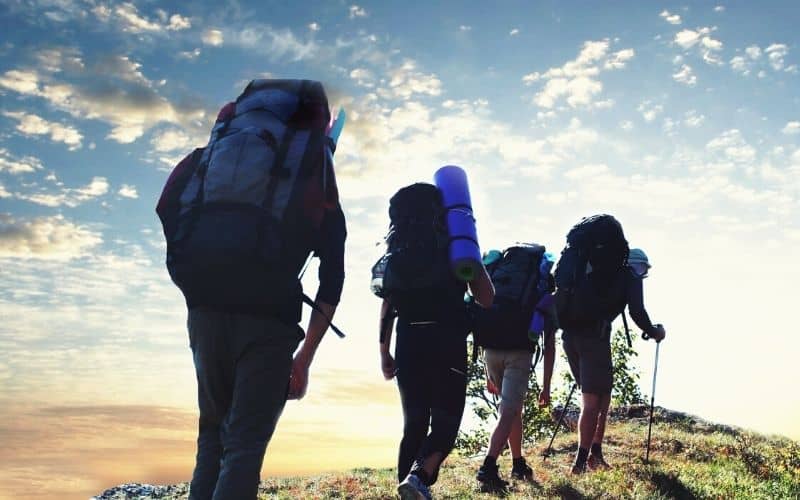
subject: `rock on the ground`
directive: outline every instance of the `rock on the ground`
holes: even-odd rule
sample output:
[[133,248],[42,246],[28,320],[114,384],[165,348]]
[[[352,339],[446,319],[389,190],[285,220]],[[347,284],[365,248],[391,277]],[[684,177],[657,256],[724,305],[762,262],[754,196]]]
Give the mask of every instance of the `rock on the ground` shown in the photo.
[[166,500],[173,499],[182,499],[187,497],[188,493],[188,483],[184,483],[166,486],[134,483],[128,483],[108,489],[101,494],[92,498],[91,500],[137,500],[162,499]]

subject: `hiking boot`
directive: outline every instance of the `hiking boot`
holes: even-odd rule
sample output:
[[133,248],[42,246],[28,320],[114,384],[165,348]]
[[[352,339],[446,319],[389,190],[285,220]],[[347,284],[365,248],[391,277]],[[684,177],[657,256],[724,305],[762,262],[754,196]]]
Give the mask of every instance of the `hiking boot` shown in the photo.
[[524,481],[533,481],[533,470],[527,464],[523,456],[519,458],[513,460],[513,464],[511,474],[511,478]]
[[572,467],[571,472],[574,475],[579,475],[584,473],[587,472],[587,467],[586,462],[581,463],[575,462]]
[[481,492],[498,492],[505,491],[508,486],[508,482],[500,478],[498,466],[495,464],[483,464],[479,469],[476,475],[476,479],[481,483]]
[[594,470],[607,470],[612,467],[604,460],[603,454],[589,454],[587,461],[587,465],[589,469]]
[[428,486],[423,483],[417,475],[413,474],[409,474],[397,487],[397,491],[401,499],[402,500],[433,500]]

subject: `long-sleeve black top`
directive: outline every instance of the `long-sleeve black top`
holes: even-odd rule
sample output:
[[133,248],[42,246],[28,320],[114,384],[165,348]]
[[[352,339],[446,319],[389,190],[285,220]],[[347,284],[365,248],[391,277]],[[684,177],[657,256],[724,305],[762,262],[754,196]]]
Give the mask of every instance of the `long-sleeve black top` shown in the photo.
[[335,209],[326,212],[320,230],[320,237],[314,250],[315,255],[321,259],[318,272],[319,286],[317,291],[316,300],[321,301],[333,306],[338,305],[342,292],[345,273],[344,268],[345,240],[347,235],[345,219],[341,206],[337,205]]

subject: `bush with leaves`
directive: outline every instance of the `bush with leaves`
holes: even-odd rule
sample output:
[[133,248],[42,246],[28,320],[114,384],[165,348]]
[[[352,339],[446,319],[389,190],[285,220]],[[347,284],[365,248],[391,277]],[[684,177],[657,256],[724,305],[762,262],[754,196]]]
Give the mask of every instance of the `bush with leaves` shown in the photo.
[[[473,456],[481,454],[488,444],[490,432],[498,418],[500,399],[486,391],[486,375],[483,362],[479,359],[468,365],[467,399],[475,416],[480,424],[469,432],[460,431],[455,447],[463,454]],[[632,366],[632,359],[639,354],[633,348],[628,346],[624,331],[619,330],[611,338],[612,361],[614,366],[613,377],[612,400],[615,405],[641,404],[646,401],[638,385],[640,374]],[[530,376],[528,382],[528,391],[523,410],[523,443],[529,445],[551,433],[554,425],[550,408],[539,408],[538,397],[541,389],[535,370]],[[574,380],[570,372],[566,370],[563,375],[563,383],[559,384],[553,378],[551,390],[551,404],[563,405]],[[577,398],[573,397],[568,409],[577,410]],[[566,358],[562,355],[563,362],[566,366]],[[471,342],[468,351],[472,352]]]

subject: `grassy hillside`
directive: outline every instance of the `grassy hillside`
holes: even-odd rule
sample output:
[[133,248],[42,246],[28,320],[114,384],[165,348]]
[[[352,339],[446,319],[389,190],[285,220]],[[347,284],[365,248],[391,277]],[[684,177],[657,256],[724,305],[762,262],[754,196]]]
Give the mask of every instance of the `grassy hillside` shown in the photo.
[[[553,498],[577,499],[588,498],[733,498],[800,499],[800,443],[784,438],[767,437],[745,431],[708,423],[684,414],[657,409],[649,465],[643,463],[647,427],[646,408],[636,407],[615,412],[618,416],[609,427],[604,452],[612,470],[575,476],[569,474],[570,463],[575,451],[576,434],[567,432],[556,438],[553,455],[545,461],[539,455],[547,443],[542,443],[527,451],[529,464],[534,468],[535,483],[513,482],[506,499]],[[304,478],[272,479],[262,481],[260,498],[281,499],[316,498],[321,499],[374,499],[395,497],[396,480],[392,469],[363,469],[343,473]],[[431,489],[435,499],[497,498],[497,495],[479,493],[474,475],[483,457],[474,458],[451,456],[446,463],[438,483]],[[186,485],[177,485],[155,492],[152,498],[186,498]],[[502,477],[508,477],[511,465],[507,455],[499,461]],[[111,490],[98,498],[136,498]]]

